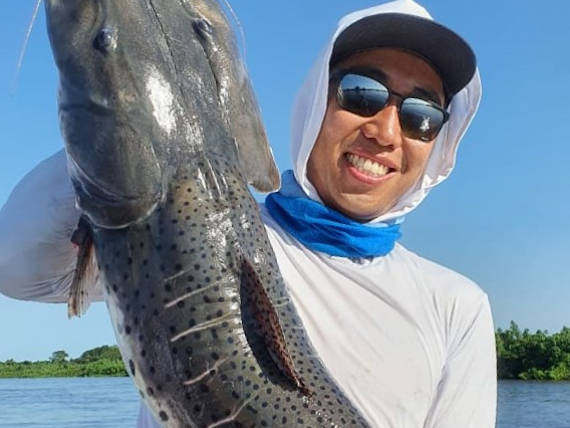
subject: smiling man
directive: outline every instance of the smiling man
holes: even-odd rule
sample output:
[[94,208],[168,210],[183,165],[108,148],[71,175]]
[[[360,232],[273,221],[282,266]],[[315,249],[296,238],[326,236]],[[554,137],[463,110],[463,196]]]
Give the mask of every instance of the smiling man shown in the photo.
[[[478,108],[481,90],[474,54],[468,44],[452,31],[434,22],[426,10],[411,0],[400,0],[349,14],[341,19],[332,37],[314,65],[298,95],[293,114],[292,131],[293,170],[284,172],[282,190],[268,196],[260,210],[284,280],[315,349],[341,388],[372,426],[383,428],[492,428],[495,422],[496,378],[494,330],[487,296],[477,285],[459,274],[412,253],[397,242],[403,218],[422,202],[431,189],[448,177],[454,166],[458,144]],[[22,181],[0,213],[0,291],[15,298],[55,302],[66,302],[77,254],[69,239],[79,217],[65,165],[65,154],[61,152],[40,165]],[[159,426],[142,405],[138,427]]]
[[454,32],[434,22],[424,8],[409,0],[402,0],[355,12],[342,18],[329,42],[315,63],[297,97],[292,122],[293,171],[284,172],[282,190],[268,197],[262,213],[286,283],[317,352],[346,393],[374,427],[489,428],[495,425],[496,395],[496,370],[494,330],[487,296],[477,285],[461,275],[417,255],[397,243],[402,219],[420,204],[432,188],[448,177],[454,166],[458,144],[476,112],[480,100],[481,88],[474,55],[468,44]]

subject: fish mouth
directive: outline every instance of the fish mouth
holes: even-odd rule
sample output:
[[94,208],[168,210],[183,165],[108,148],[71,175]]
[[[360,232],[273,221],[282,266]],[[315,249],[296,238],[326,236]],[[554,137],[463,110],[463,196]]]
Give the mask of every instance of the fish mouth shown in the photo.
[[134,195],[124,194],[110,190],[87,173],[72,157],[68,155],[68,170],[75,190],[78,206],[94,225],[108,229],[120,229],[147,218],[155,209],[162,199],[162,192],[159,188],[157,192],[141,195]]
[[114,204],[126,201],[135,201],[141,198],[140,197],[122,194],[108,190],[107,188],[92,177],[70,156],[68,156],[68,166],[69,172],[72,178],[89,197],[93,197],[98,201],[103,203]]

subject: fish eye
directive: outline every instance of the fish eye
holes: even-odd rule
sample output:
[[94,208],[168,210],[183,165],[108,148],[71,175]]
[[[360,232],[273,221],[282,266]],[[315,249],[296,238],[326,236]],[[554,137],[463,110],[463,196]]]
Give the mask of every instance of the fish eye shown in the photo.
[[114,32],[109,28],[102,28],[98,33],[94,39],[93,43],[93,47],[97,50],[105,54],[112,50],[116,45],[116,41]]
[[211,25],[207,20],[203,19],[197,19],[192,24],[195,32],[204,40],[207,40],[213,33],[213,29]]

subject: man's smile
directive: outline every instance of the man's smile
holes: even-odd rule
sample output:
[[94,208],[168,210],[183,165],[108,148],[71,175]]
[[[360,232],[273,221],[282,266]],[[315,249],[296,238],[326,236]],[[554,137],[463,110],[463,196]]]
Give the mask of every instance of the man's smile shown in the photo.
[[363,156],[359,154],[349,152],[344,154],[344,158],[349,167],[349,171],[351,171],[355,177],[361,181],[364,181],[370,184],[375,184],[382,178],[386,177],[396,170],[385,160],[378,160],[367,156]]

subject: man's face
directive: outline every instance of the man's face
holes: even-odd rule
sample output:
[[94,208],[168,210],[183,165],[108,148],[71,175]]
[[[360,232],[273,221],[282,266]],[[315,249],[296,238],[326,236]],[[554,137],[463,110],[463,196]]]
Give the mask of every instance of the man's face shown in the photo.
[[[359,221],[366,221],[385,213],[394,206],[401,196],[412,187],[423,173],[433,146],[433,140],[427,142],[406,137],[402,131],[398,116],[398,104],[401,100],[397,97],[392,97],[386,106],[372,117],[363,117],[342,109],[338,104],[335,97],[329,97],[328,105],[320,131],[307,163],[307,175],[325,204]],[[357,53],[338,64],[335,68],[344,69],[355,67],[375,68],[387,77],[384,83],[390,90],[401,95],[418,97],[417,93],[430,93],[438,97],[440,106],[445,102],[442,82],[435,70],[425,61],[419,57],[401,50],[386,48],[379,48]]]

